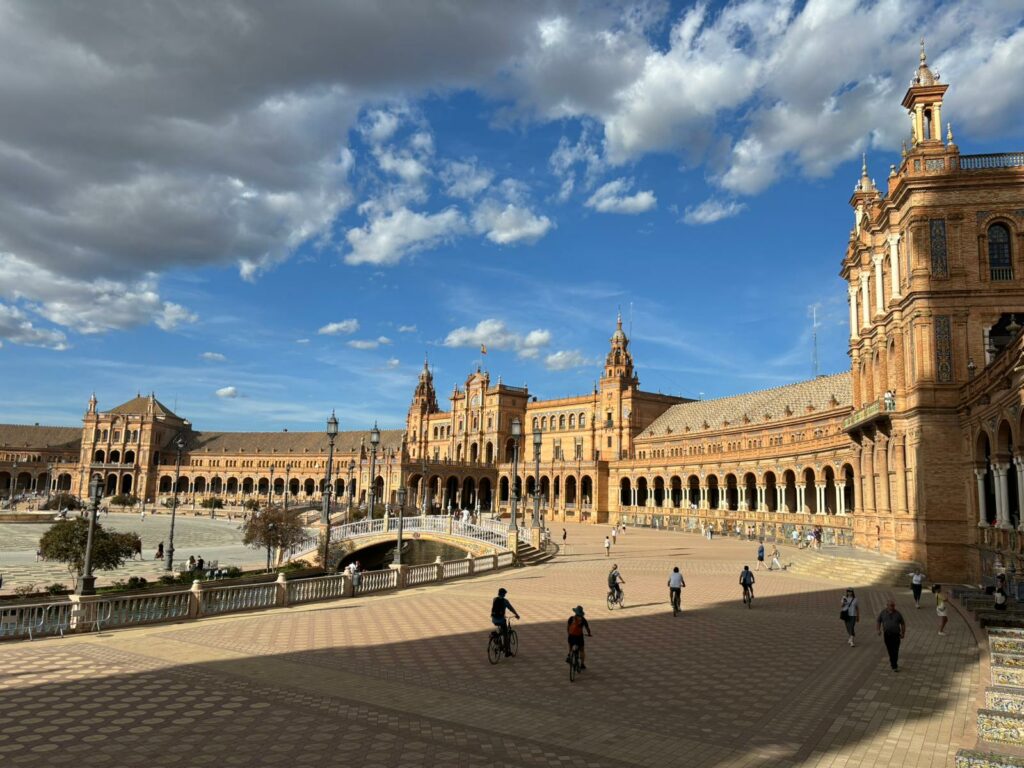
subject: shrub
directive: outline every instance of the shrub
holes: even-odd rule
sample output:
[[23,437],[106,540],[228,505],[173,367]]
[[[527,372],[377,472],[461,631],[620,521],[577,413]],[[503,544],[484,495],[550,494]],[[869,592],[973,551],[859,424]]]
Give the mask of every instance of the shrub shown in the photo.
[[119,494],[110,498],[109,503],[114,506],[123,507],[131,507],[137,505],[140,501],[138,497],[132,494]]
[[45,510],[58,510],[66,508],[70,510],[78,510],[82,506],[77,497],[73,496],[68,493],[58,493],[51,496],[45,503],[42,508]]
[[243,501],[242,505],[241,505],[243,509],[254,511],[259,509],[260,505],[258,499],[254,498],[250,498]]
[[179,580],[175,575],[166,574],[159,577],[158,581],[162,584],[168,586],[173,585],[179,582]]
[[28,583],[14,588],[14,594],[21,597],[25,597],[34,593],[37,592],[37,587],[35,583]]
[[223,500],[218,497],[209,497],[203,499],[199,505],[205,509],[221,509],[225,507]]
[[70,593],[71,590],[64,584],[60,583],[54,583],[49,585],[45,588],[47,593],[51,595],[58,595]]
[[237,578],[241,576],[243,572],[241,568],[235,566],[227,567],[227,578]]

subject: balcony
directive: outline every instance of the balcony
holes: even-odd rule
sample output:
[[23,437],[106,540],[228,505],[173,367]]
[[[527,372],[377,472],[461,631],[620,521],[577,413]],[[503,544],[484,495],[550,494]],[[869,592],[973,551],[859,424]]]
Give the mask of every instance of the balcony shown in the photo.
[[960,170],[984,170],[1014,168],[1024,168],[1024,152],[966,155],[960,155]]
[[895,399],[888,400],[881,398],[859,409],[843,420],[842,425],[842,431],[847,432],[868,422],[881,418],[887,418],[889,412],[895,411],[896,408]]

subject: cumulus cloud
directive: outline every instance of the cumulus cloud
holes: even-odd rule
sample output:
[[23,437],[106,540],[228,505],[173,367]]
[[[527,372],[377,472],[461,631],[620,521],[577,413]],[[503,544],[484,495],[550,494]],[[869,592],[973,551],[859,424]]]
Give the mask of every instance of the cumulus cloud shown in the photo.
[[409,325],[402,325],[398,326],[397,331],[400,333],[413,333],[417,331],[417,327],[414,323]]
[[710,224],[739,214],[746,206],[735,201],[728,201],[711,198],[694,207],[687,207],[682,218],[685,223],[693,225]]
[[536,358],[543,348],[549,345],[552,337],[550,331],[543,329],[536,329],[528,332],[525,336],[509,329],[504,322],[493,318],[489,318],[479,322],[475,327],[459,327],[449,332],[443,343],[446,347],[479,347],[483,345],[491,349],[514,350],[520,358]]
[[489,188],[494,178],[493,172],[485,168],[478,167],[476,158],[471,158],[465,161],[451,161],[447,162],[441,172],[441,178],[445,185],[445,191],[449,196],[459,198],[472,199]]
[[310,343],[310,339],[306,338],[299,338],[301,339],[297,339],[295,343],[302,345],[308,344]]
[[215,395],[220,398],[225,399],[234,399],[238,397],[238,389],[234,386],[226,386],[216,390]]
[[0,339],[5,339],[13,343],[28,346],[42,347],[58,351],[68,350],[65,334],[58,331],[38,328],[17,308],[0,303]]
[[501,203],[493,200],[486,201],[474,212],[472,222],[477,232],[485,234],[488,239],[500,245],[505,245],[520,242],[532,243],[544,236],[555,224],[546,216],[536,214],[528,208],[519,206],[513,203]]
[[588,358],[580,350],[560,350],[545,356],[545,365],[548,370],[557,371],[562,371],[591,365],[595,362]]
[[349,229],[345,236],[352,250],[345,256],[346,263],[354,265],[362,264],[393,265],[415,252],[436,246],[451,239],[466,230],[466,223],[461,213],[456,208],[450,208],[434,214],[415,212],[405,207],[372,220],[362,227]]
[[221,353],[213,352],[205,352],[200,355],[200,357],[202,360],[210,362],[226,362],[226,356]]
[[400,363],[399,358],[390,358],[385,362],[385,367],[389,369],[395,369],[399,367]]
[[[340,321],[332,322],[325,325],[318,329],[317,334],[324,335],[351,334],[359,330],[360,325],[357,319],[353,318]],[[304,343],[301,339],[298,343]]]
[[657,203],[656,197],[652,191],[648,190],[639,191],[634,194],[628,194],[633,185],[633,181],[625,178],[620,178],[609,182],[599,187],[587,201],[586,206],[604,213],[636,214],[648,211],[655,207]]
[[390,339],[384,336],[381,336],[376,339],[368,340],[352,340],[347,342],[347,346],[348,346],[354,349],[365,350],[375,349],[383,345],[389,345],[392,343]]

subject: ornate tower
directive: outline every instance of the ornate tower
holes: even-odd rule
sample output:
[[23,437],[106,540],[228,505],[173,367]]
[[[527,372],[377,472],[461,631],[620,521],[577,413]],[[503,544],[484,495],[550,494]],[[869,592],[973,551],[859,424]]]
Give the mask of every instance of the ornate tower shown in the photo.
[[425,356],[423,368],[420,372],[416,389],[408,412],[406,432],[410,457],[418,458],[426,452],[429,437],[425,417],[439,411],[432,373],[429,367],[429,361]]
[[600,382],[600,407],[598,416],[602,434],[598,448],[602,460],[614,460],[628,457],[631,451],[634,415],[634,396],[639,387],[639,381],[634,369],[633,359],[629,349],[629,340],[622,328],[621,312],[617,318],[617,327],[610,339],[610,348]]

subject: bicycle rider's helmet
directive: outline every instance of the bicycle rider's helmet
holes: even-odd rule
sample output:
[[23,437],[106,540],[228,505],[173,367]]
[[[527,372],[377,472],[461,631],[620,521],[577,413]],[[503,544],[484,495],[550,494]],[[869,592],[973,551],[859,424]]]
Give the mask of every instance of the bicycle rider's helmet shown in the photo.
[[498,596],[504,597],[507,594],[507,590],[504,588],[499,588],[498,592]]

